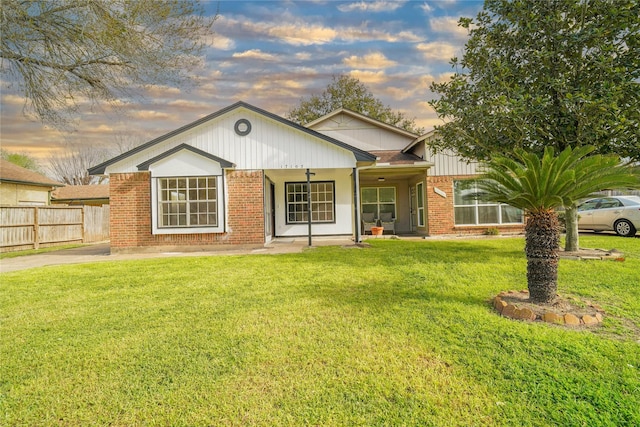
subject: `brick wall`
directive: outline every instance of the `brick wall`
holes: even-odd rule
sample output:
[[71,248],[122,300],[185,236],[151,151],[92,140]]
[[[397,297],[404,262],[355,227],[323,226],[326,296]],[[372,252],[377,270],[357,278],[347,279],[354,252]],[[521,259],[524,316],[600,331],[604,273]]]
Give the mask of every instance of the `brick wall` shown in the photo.
[[[488,228],[497,228],[502,234],[515,233],[519,233],[524,231],[524,225],[472,226],[456,226],[454,216],[454,191],[453,184],[454,180],[475,178],[475,176],[464,175],[466,176],[428,176],[426,181],[428,223],[428,235],[443,235],[452,234],[459,235],[463,234],[474,235],[484,234]],[[446,198],[439,195],[434,191],[434,187],[446,193]]]
[[227,171],[227,180],[228,202],[227,208],[229,220],[227,226],[230,236],[230,244],[241,244],[264,243],[264,204],[263,171]]
[[150,193],[150,173],[146,172],[132,173],[110,174],[110,243],[112,248],[134,247],[148,244],[146,235],[150,234],[151,226]]
[[245,244],[256,245],[264,243],[263,180],[262,171],[227,171],[226,178],[227,205],[225,207],[227,219],[227,233],[172,234],[153,235],[151,224],[151,177],[149,172],[110,174],[110,203],[111,249],[116,252],[129,249],[167,246],[174,247],[201,247],[213,245]]
[[[447,176],[428,176],[426,180],[427,213],[428,223],[428,235],[434,235],[450,234],[454,233],[454,216],[453,177]],[[435,193],[434,188],[444,191],[447,197],[445,198]]]

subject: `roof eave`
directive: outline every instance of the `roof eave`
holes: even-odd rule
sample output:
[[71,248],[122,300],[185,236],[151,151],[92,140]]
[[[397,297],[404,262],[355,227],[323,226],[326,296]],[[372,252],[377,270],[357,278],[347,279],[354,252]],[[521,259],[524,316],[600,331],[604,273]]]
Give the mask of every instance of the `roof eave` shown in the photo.
[[426,141],[427,139],[435,134],[435,129],[433,129],[428,132],[424,134],[419,136],[415,139],[403,149],[400,152],[405,153],[409,151],[415,146],[419,143],[423,141]]
[[89,175],[104,175],[106,171],[107,167],[168,139],[174,136],[187,131],[197,126],[215,118],[223,115],[237,108],[244,108],[267,117],[303,132],[350,151],[355,154],[356,160],[373,161],[375,157],[365,151],[358,149],[347,144],[311,129],[305,127],[267,111],[241,101],[239,101],[231,105],[170,132],[137,147],[98,165],[88,169]]
[[0,179],[0,182],[28,185],[43,187],[63,187],[66,185],[64,184],[58,183],[60,184],[49,183],[45,183],[28,181],[20,180],[6,179],[2,178],[4,179]]
[[401,134],[405,136],[414,137],[414,138],[418,136],[414,133],[398,127],[367,116],[363,114],[344,108],[339,108],[307,124],[304,126],[309,128],[314,126],[330,118],[338,115],[342,113],[359,119],[380,127],[382,127],[393,132]]

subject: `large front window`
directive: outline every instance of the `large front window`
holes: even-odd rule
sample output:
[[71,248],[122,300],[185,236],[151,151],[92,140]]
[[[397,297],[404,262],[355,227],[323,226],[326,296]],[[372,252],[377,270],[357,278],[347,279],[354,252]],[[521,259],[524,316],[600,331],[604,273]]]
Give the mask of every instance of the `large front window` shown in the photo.
[[455,225],[485,225],[516,224],[523,223],[523,211],[505,204],[489,202],[477,199],[478,189],[476,185],[476,181],[470,180],[462,180],[458,181],[454,181],[454,199]]
[[158,224],[158,228],[191,227],[217,227],[219,222],[219,206],[218,177],[182,177],[158,178]]
[[374,213],[375,217],[379,219],[381,213],[391,213],[393,218],[396,218],[396,191],[395,187],[367,187],[361,189],[361,204],[363,213]]
[[[310,187],[311,203],[311,221],[314,223],[330,223],[335,222],[334,186],[334,182],[312,182]],[[301,182],[295,182],[293,183],[286,183],[286,195],[287,223],[291,224],[300,223],[307,223],[309,218],[308,213],[307,183]]]

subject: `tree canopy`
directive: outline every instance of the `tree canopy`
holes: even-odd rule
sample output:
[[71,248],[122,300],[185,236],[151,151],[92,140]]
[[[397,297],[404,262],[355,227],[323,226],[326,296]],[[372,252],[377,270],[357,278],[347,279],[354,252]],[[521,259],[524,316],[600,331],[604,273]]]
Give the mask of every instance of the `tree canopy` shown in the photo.
[[449,81],[431,84],[431,89],[442,97],[429,103],[447,123],[436,127],[440,138],[434,144],[436,149],[453,149],[466,158],[474,160],[488,159],[497,154],[509,154],[519,147],[541,156],[545,147],[554,147],[558,152],[570,147],[593,145],[599,154],[613,153],[634,160],[640,160],[640,22],[640,3],[636,0],[550,0],[540,1],[518,0],[486,0],[484,7],[475,20],[462,17],[458,24],[471,31],[462,59],[452,58],[452,64],[456,72]]
[[340,108],[344,108],[408,131],[417,134],[424,134],[424,129],[416,125],[415,120],[407,117],[401,112],[393,111],[390,106],[385,106],[380,100],[376,98],[366,86],[356,78],[346,75],[333,76],[332,81],[321,94],[311,96],[307,99],[301,99],[300,104],[289,111],[287,115],[288,119],[302,125],[309,123]]
[[0,54],[3,79],[17,85],[26,99],[25,113],[33,115],[45,123],[61,128],[68,126],[82,103],[106,101],[116,105],[118,101],[128,101],[140,87],[151,84],[178,85],[189,82],[191,73],[202,61],[199,57],[212,33],[212,26],[216,17],[205,17],[199,0],[33,0],[27,1],[3,0],[0,15],[2,31]]
[[33,171],[35,172],[42,173],[40,166],[37,160],[27,154],[21,153],[10,152],[4,149],[0,149],[0,158],[1,158],[14,164]]

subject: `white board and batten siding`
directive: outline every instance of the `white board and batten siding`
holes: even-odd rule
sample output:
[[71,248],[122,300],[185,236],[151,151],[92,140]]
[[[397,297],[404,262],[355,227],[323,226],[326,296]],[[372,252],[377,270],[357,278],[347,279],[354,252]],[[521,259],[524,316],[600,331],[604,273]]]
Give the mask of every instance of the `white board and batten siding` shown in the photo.
[[[328,181],[334,183],[334,222],[326,223],[313,223],[312,228],[313,235],[345,235],[353,233],[353,186],[352,171],[347,169],[313,169],[314,176],[312,178],[313,182]],[[276,235],[285,237],[308,235],[308,223],[287,223],[286,212],[286,183],[305,182],[306,176],[304,170],[266,170],[266,175],[269,180],[274,183],[275,191],[274,195],[276,215]]]
[[413,143],[411,150],[414,154],[433,164],[428,173],[431,176],[459,176],[474,175],[479,173],[478,166],[479,162],[468,162],[459,156],[452,150],[444,150],[434,153],[430,146],[430,142],[437,138],[437,133],[433,130],[419,138],[420,143]]
[[429,176],[455,176],[474,175],[479,173],[478,169],[479,163],[477,162],[468,162],[463,160],[452,152],[450,151],[440,152],[434,155],[430,150],[426,150],[425,156],[425,160],[434,164],[429,170]]
[[[312,168],[316,169],[329,168],[355,168],[356,162],[353,152],[315,136],[242,107],[219,116],[160,142],[107,167],[106,173],[137,172],[137,165],[162,154],[181,144],[187,144],[235,164],[238,170],[289,169]],[[245,136],[236,135],[234,127],[239,119],[247,119],[251,124],[251,132]]]
[[343,113],[331,117],[323,121],[309,126],[314,130],[333,138],[344,142],[352,146],[365,151],[390,150],[401,150],[409,144],[416,136],[405,135],[398,132],[383,128]]

